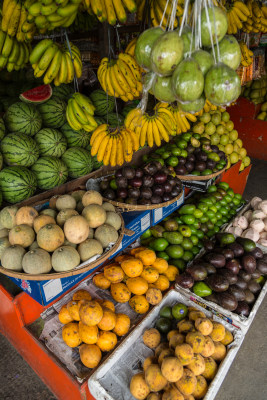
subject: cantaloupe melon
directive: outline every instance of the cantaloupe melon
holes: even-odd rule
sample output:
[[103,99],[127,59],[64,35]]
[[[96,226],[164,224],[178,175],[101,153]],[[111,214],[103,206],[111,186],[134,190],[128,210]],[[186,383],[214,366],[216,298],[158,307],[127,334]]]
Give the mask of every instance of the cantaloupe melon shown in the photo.
[[49,208],[45,208],[47,209],[43,209],[42,212],[41,210],[39,214],[42,215],[48,215],[55,219],[56,219],[57,213],[57,211],[53,209]]
[[70,246],[62,246],[55,250],[52,255],[52,266],[55,271],[58,272],[68,271],[71,270],[80,264],[80,256],[77,250],[74,248]]
[[121,228],[121,220],[120,216],[116,213],[111,211],[108,211],[106,214],[106,219],[105,223],[110,225],[114,227],[117,231]]
[[4,228],[0,230],[0,238],[3,238],[8,236],[9,232],[10,231],[6,228]]
[[23,257],[26,252],[26,251],[23,247],[18,245],[7,247],[4,251],[1,258],[1,263],[4,268],[15,271],[22,271],[22,261]]
[[85,207],[91,204],[97,204],[101,206],[103,202],[103,200],[102,195],[98,192],[93,190],[89,190],[83,195],[82,200],[83,206]]
[[19,207],[13,206],[6,206],[8,207],[4,207],[0,212],[0,222],[2,226],[3,227],[9,229],[16,225],[16,218],[15,218],[18,208]]
[[66,246],[71,246],[76,249],[77,248],[77,244],[72,243],[65,238],[63,245]]
[[20,245],[25,248],[30,246],[33,242],[35,239],[35,233],[31,226],[24,224],[20,225],[18,225],[12,228],[9,232],[9,241],[11,245]]
[[90,227],[92,228],[96,228],[100,226],[105,223],[106,217],[106,212],[100,205],[94,204],[92,204],[87,206],[83,209],[82,214],[88,222]]
[[101,244],[98,240],[92,239],[88,239],[78,245],[78,251],[80,255],[82,261],[85,261],[96,255],[101,255],[103,252],[103,248]]
[[37,249],[31,250],[25,254],[22,260],[22,266],[25,273],[33,274],[35,275],[48,273],[51,271],[52,267],[50,254],[46,251],[42,249],[38,248]]
[[65,210],[61,210],[57,215],[56,220],[58,225],[62,227],[68,219],[76,215],[79,215],[77,211],[73,209],[63,209]]
[[16,222],[16,225],[20,225],[24,224],[28,225],[32,227],[34,222],[34,220],[38,215],[38,213],[35,208],[29,206],[20,207],[16,214],[15,218]]
[[34,219],[33,226],[35,232],[38,233],[39,230],[44,226],[48,224],[55,224],[56,222],[54,218],[48,215],[39,215]]
[[102,244],[103,248],[106,248],[109,244],[114,243],[118,240],[118,233],[115,228],[107,224],[103,224],[96,229],[95,234],[95,239],[96,239]]
[[9,243],[8,237],[2,237],[4,238],[0,238],[0,261],[3,253],[4,253],[5,249],[11,246],[10,241]]
[[76,201],[76,203],[77,203],[82,200],[83,195],[87,192],[84,190],[75,190],[77,191],[73,191],[71,194],[72,198],[73,196]]
[[78,244],[82,242],[87,239],[89,232],[89,225],[86,219],[79,215],[78,216],[74,216],[70,218],[65,222],[64,227],[64,232],[67,239],[68,240],[72,243]]
[[70,195],[66,194],[58,197],[56,201],[56,208],[59,210],[68,209],[66,208],[75,209],[76,205],[76,200]]
[[115,212],[116,210],[114,206],[110,203],[106,202],[105,201],[102,205],[103,208],[107,211],[111,211]]
[[37,234],[37,242],[40,248],[41,248],[47,251],[51,252],[55,250],[62,245],[63,245],[65,239],[64,234],[62,230],[58,225],[54,224],[48,224],[41,228]]

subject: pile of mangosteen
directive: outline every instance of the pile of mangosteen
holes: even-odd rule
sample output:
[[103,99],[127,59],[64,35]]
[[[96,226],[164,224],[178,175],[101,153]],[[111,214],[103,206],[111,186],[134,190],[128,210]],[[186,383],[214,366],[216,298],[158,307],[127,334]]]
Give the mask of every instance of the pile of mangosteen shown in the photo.
[[138,168],[135,168],[131,166],[126,166],[120,169],[116,170],[115,175],[103,179],[100,184],[100,191],[104,198],[115,201],[135,205],[145,205],[158,204],[170,201],[181,193],[182,189],[182,182],[176,177],[171,175],[169,169],[158,161],[152,161]]

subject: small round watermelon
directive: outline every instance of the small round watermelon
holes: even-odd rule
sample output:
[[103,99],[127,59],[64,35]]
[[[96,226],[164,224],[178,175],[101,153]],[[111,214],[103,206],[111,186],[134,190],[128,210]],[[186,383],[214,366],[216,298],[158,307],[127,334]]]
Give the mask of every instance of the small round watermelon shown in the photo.
[[41,115],[42,120],[45,127],[58,129],[59,128],[66,122],[66,111],[67,103],[63,100],[58,97],[54,96],[52,96],[49,100],[44,103],[39,105],[38,109]]
[[12,166],[4,168],[0,172],[0,188],[2,192],[4,200],[13,204],[24,200],[30,197],[35,193],[37,186],[37,180],[35,174],[26,167]]
[[63,155],[67,148],[67,140],[59,130],[50,128],[43,128],[36,134],[34,138],[37,143],[39,150],[41,156],[49,156],[60,157]]
[[65,123],[60,129],[67,141],[68,147],[80,147],[85,148],[90,142],[91,134],[88,132],[82,129],[78,131],[73,130],[69,125],[68,123]]
[[7,165],[15,165],[28,167],[34,164],[37,160],[39,156],[39,151],[38,146],[35,140],[28,136],[23,134],[12,133],[5,136],[0,145],[4,160]]
[[67,181],[68,175],[68,171],[67,167],[64,162],[56,157],[46,156],[47,157],[42,157],[38,159],[36,163],[33,165],[31,169],[34,173],[36,175],[38,187],[41,189],[47,190],[63,184]]
[[70,178],[77,178],[88,174],[92,171],[93,167],[93,163],[92,158],[90,152],[82,148],[76,147],[72,147],[74,148],[70,148],[63,154],[62,159],[67,166]]
[[22,133],[30,136],[34,136],[41,128],[42,124],[42,118],[39,112],[36,107],[32,104],[27,104],[23,102],[17,102],[11,105],[8,109],[4,117],[5,124],[8,131],[16,133]]
[[95,107],[95,114],[101,116],[105,116],[113,111],[115,106],[115,101],[114,97],[108,96],[107,95],[103,90],[99,89],[94,91],[89,96]]

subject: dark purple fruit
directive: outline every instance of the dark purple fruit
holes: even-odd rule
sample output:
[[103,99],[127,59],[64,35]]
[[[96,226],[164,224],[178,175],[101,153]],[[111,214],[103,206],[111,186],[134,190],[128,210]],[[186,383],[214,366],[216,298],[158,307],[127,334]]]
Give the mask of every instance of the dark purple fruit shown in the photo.
[[164,192],[164,187],[161,185],[155,185],[152,190],[153,191],[153,195],[162,196],[163,196]]
[[238,260],[234,259],[233,259],[229,261],[228,261],[225,266],[225,268],[231,271],[235,274],[238,274],[240,270],[241,266]]
[[251,275],[252,280],[253,279],[257,279],[260,278],[262,274],[261,273],[257,268]]
[[178,165],[184,165],[186,162],[187,161],[185,157],[181,156],[178,157],[179,163]]
[[210,145],[211,150],[216,153],[218,153],[219,149],[218,146],[214,145]]
[[121,177],[123,176],[121,167],[120,169],[116,170],[115,175],[116,178]]
[[137,188],[129,188],[128,191],[128,197],[135,199],[138,199],[140,196],[140,190]]
[[189,144],[186,149],[187,153],[190,154],[194,152],[195,151],[195,147],[191,144]]
[[249,282],[251,279],[251,273],[250,275],[247,271],[243,270],[240,270],[238,276],[243,279],[247,282]]
[[210,251],[214,249],[214,242],[208,239],[204,239],[203,242],[203,243],[205,250],[206,250]]
[[126,166],[122,168],[122,175],[127,179],[133,179],[135,176],[135,170],[134,168],[129,166]]
[[151,200],[149,199],[142,198],[138,199],[138,204],[141,205],[149,205],[151,204]]
[[244,290],[235,285],[231,285],[228,290],[228,294],[229,293],[234,296],[237,301],[244,301],[246,296]]
[[140,178],[142,178],[144,174],[143,169],[139,168],[138,167],[135,171],[135,177]]
[[222,151],[218,151],[217,154],[219,155],[220,159],[224,159],[225,157],[225,153]]
[[151,162],[146,165],[145,164],[144,170],[146,174],[150,175],[154,175],[158,170],[158,169],[155,163],[153,162]]
[[246,281],[240,277],[238,275],[238,278],[235,284],[240,288],[244,290],[248,287],[248,285]]
[[194,154],[189,154],[186,159],[188,163],[188,161],[189,161],[193,163],[195,162],[196,158]]
[[168,201],[172,200],[172,197],[170,193],[164,193],[162,197],[162,202],[168,202]]
[[181,287],[186,288],[184,289],[191,288],[194,284],[194,280],[192,276],[189,273],[185,272],[176,277],[176,283],[180,285]]
[[117,191],[117,197],[124,199],[128,197],[128,190],[124,188],[118,188]]
[[255,293],[259,293],[261,290],[261,286],[254,280],[250,280],[252,281],[248,282],[247,287],[251,292],[255,294]]
[[237,308],[235,310],[236,313],[242,316],[246,316],[245,317],[249,316],[250,310],[250,308],[247,302],[243,301],[239,301],[241,302],[238,302]]
[[212,274],[211,276],[210,274],[206,280],[206,281],[208,285],[213,291],[218,292],[222,292],[226,291],[229,287],[229,283],[227,279],[223,276],[219,274]]
[[125,203],[133,205],[136,205],[137,203],[137,199],[133,198],[127,198],[125,201]]
[[140,178],[134,177],[133,179],[129,180],[129,184],[131,187],[138,188],[142,186],[143,182],[142,178]]
[[115,193],[116,192],[112,189],[106,189],[103,193],[103,197],[106,198],[110,200],[114,200],[116,196]]
[[154,182],[157,184],[161,184],[165,183],[167,179],[167,175],[163,172],[159,171],[160,172],[155,173],[153,177],[154,178]]
[[257,259],[261,259],[263,258],[263,254],[262,250],[258,247],[254,247],[256,248],[252,250],[249,254],[253,256]]
[[226,260],[231,259],[235,258],[234,257],[234,253],[233,250],[226,248],[225,248],[221,251],[221,255],[222,253],[226,259]]
[[216,295],[212,293],[211,295],[207,296],[205,296],[205,300],[210,301],[216,304],[219,304],[218,300]]
[[116,184],[118,188],[127,188],[128,186],[128,182],[127,178],[126,178],[122,176],[121,177],[117,177],[116,180]]
[[205,256],[205,259],[217,268],[222,268],[224,267],[226,263],[226,259],[225,258],[222,254],[210,253]]
[[207,161],[207,154],[202,150],[200,150],[196,155],[196,151],[195,153],[197,160],[203,162]]
[[249,255],[246,255],[242,257],[241,263],[243,268],[249,273],[253,273],[255,271],[257,264],[256,265],[256,260],[253,256]]
[[218,273],[224,276],[228,281],[230,285],[232,285],[236,283],[238,279],[238,276],[231,271],[225,268],[223,268],[218,270]]
[[189,173],[193,171],[195,169],[195,165],[194,162],[188,161],[187,161],[184,166],[185,166],[185,167]]
[[151,204],[158,204],[162,203],[162,197],[158,195],[153,195],[151,198]]
[[203,172],[206,168],[206,163],[203,161],[197,161],[195,164],[195,170],[201,172]]
[[167,177],[167,181],[173,188],[176,184],[176,180],[175,177],[171,176],[173,175],[168,175]]
[[233,250],[235,258],[236,257],[240,257],[244,254],[244,250],[243,246],[238,243],[235,242],[231,244],[228,247],[232,250]]
[[151,187],[154,185],[154,180],[152,176],[148,175],[144,175],[143,180],[143,186],[146,187],[150,188]]
[[248,289],[247,289],[243,292],[245,292],[245,301],[249,304],[250,304],[254,303],[255,299],[255,297],[253,293]]
[[225,292],[221,293],[217,293],[216,296],[219,305],[226,309],[230,311],[232,311],[236,310],[238,303],[233,295],[229,294],[228,292]]
[[213,170],[215,168],[216,164],[216,162],[210,159],[209,158],[206,162],[206,168],[209,169]]
[[151,189],[147,187],[142,187],[140,190],[140,197],[144,199],[150,199],[152,195],[153,194]]
[[217,273],[217,270],[212,264],[208,263],[202,263],[202,265],[206,268],[208,275],[212,274]]
[[164,192],[167,193],[171,193],[171,192],[173,188],[171,184],[167,181],[168,182],[166,182],[162,185],[164,189]]
[[180,189],[176,188],[178,187],[173,187],[171,193],[170,194],[172,198],[175,197],[177,197],[180,193]]
[[257,268],[261,273],[263,275],[267,275],[267,262],[265,262],[261,259],[257,261]]
[[182,175],[182,176],[187,174],[188,172],[184,165],[180,165],[180,162],[175,168],[174,166],[174,170],[177,175]]
[[191,265],[191,266],[187,268],[186,272],[190,273],[194,279],[196,281],[200,281],[204,280],[207,276],[208,275],[207,272],[206,268],[204,266],[197,264],[193,265]]

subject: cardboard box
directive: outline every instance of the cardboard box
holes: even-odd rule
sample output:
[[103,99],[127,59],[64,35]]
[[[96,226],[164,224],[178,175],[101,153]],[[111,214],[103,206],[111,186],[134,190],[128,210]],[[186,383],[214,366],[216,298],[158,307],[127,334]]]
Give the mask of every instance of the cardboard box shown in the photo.
[[151,226],[157,225],[158,223],[169,215],[171,214],[179,208],[181,207],[184,202],[184,187],[183,189],[183,193],[180,199],[169,205],[164,207],[151,210]]
[[[47,306],[78,283],[93,273],[98,268],[103,264],[101,264],[94,268],[81,274],[69,277],[43,281],[22,280],[17,278],[7,277],[14,282],[14,283],[28,294],[35,300],[43,306]],[[140,212],[122,213],[125,223],[126,232],[130,235],[125,234],[121,244],[116,253],[112,254],[111,259],[122,250],[129,246],[132,243],[151,226],[150,215],[150,210]],[[130,232],[126,231],[130,230]]]

